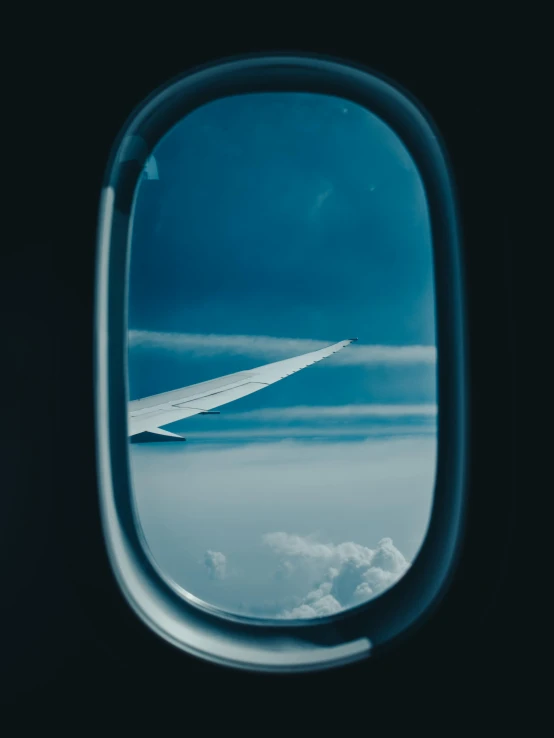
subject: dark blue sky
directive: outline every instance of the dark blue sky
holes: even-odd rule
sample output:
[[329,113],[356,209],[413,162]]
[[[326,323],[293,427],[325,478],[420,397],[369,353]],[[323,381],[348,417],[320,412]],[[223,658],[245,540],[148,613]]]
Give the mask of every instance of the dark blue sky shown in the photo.
[[[432,257],[428,218],[422,184],[411,158],[395,134],[374,115],[349,101],[315,94],[266,93],[220,99],[192,112],[165,136],[155,151],[159,179],[143,179],[137,195],[132,241],[129,318],[130,330],[317,339],[329,343],[358,335],[360,345],[383,344],[389,345],[434,344]],[[326,403],[363,402],[434,402],[434,365],[335,368],[333,397],[329,398],[328,369],[322,365],[291,379],[286,402],[306,401],[306,389],[311,386],[316,405],[326,393]],[[131,398],[181,386],[275,360],[222,353],[199,359],[153,349],[131,351]],[[263,403],[280,404],[282,386],[269,389]],[[245,409],[257,406],[258,396],[240,401]]]

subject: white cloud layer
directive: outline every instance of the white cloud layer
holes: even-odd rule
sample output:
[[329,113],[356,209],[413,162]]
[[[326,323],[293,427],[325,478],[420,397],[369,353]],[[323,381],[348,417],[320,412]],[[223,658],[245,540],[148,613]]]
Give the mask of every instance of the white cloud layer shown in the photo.
[[[176,333],[130,330],[128,334],[129,348],[154,348],[191,353],[197,356],[213,356],[221,354],[230,354],[249,356],[268,361],[284,359],[317,350],[347,337],[340,337],[327,341],[308,339],[286,338],[258,335],[231,335]],[[338,352],[326,360],[326,364],[332,363],[338,365],[372,365],[434,364],[436,360],[436,347],[425,345],[392,346],[382,345],[362,345],[352,344],[347,350]]]
[[342,442],[285,440],[248,443],[135,444],[130,448],[133,488],[144,533],[152,554],[168,576],[196,596],[228,611],[260,617],[312,617],[367,601],[395,581],[419,550],[428,526],[435,480],[437,441],[435,435]]
[[282,560],[287,569],[307,569],[319,576],[313,587],[298,603],[294,608],[282,610],[277,616],[288,619],[299,619],[326,616],[369,600],[390,587],[406,572],[410,565],[403,555],[394,545],[391,538],[382,538],[374,550],[352,542],[337,544],[321,543],[309,538],[278,532],[264,535],[264,541]]

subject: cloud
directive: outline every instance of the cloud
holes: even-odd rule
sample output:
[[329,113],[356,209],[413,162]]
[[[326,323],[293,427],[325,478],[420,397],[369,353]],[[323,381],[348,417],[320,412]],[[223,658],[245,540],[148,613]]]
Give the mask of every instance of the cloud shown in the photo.
[[286,619],[307,619],[317,617],[329,616],[339,612],[344,609],[340,602],[331,594],[332,582],[324,582],[316,589],[312,591],[305,597],[305,601],[300,605],[290,610],[283,610],[277,616]]
[[[130,330],[128,334],[129,348],[134,349],[139,348],[162,349],[173,351],[190,353],[197,356],[212,356],[224,354],[231,354],[254,357],[269,361],[287,358],[317,350],[336,342],[341,339],[324,341],[311,339],[285,338],[260,335],[231,335],[178,333]],[[348,365],[356,366],[365,365],[430,364],[436,363],[436,347],[428,345],[389,346],[385,345],[351,345],[346,350],[338,352],[326,360],[325,364]]]
[[431,436],[436,437],[436,424],[420,423],[416,425],[365,425],[309,426],[260,427],[240,429],[196,431],[187,431],[187,438],[191,441],[205,441],[212,440],[217,443],[223,440],[234,441],[246,440],[254,442],[264,439],[326,439],[347,438],[370,439],[383,437],[392,438]]
[[264,535],[264,542],[282,559],[281,566],[287,561],[289,567],[311,572],[318,579],[308,593],[293,608],[280,610],[278,617],[289,619],[310,618],[333,614],[371,599],[390,587],[406,572],[410,565],[401,552],[395,547],[391,538],[382,538],[374,550],[352,542],[337,544],[319,542],[311,538],[279,532]]
[[204,562],[210,573],[210,577],[213,579],[224,579],[226,574],[226,566],[227,562],[226,557],[223,553],[211,550],[207,550],[205,553]]
[[[331,597],[343,608],[374,597],[377,591],[398,578],[390,563],[378,563],[387,551],[381,545],[381,555],[372,557],[369,552],[378,550],[383,535],[388,535],[407,562],[414,559],[425,537],[432,507],[436,472],[437,440],[436,434],[348,441],[267,439],[262,442],[211,442],[179,444],[134,444],[130,449],[133,490],[146,539],[154,557],[171,578],[193,594],[226,610],[264,618],[282,617],[302,606],[312,618],[323,608],[336,608]],[[222,552],[225,557],[224,579],[217,579],[211,569],[213,552],[205,563],[205,551]]]
[[[277,583],[288,579],[287,587],[292,591],[280,601],[266,602],[264,606],[245,607],[258,615],[261,611],[268,617],[288,619],[307,619],[332,615],[350,607],[368,601],[390,587],[406,572],[410,565],[401,552],[395,547],[391,538],[382,538],[375,549],[351,542],[337,544],[320,542],[315,537],[290,534],[281,531],[269,533],[262,537],[262,542],[279,560],[272,579]],[[209,550],[205,554],[205,564],[209,571],[210,578],[221,580],[226,577],[227,559],[223,553]],[[299,596],[292,593],[301,582],[307,593]]]
[[434,418],[437,414],[437,404],[429,404],[409,405],[405,404],[360,404],[356,405],[318,406],[294,406],[265,408],[239,413],[225,414],[226,419],[241,420],[253,420],[278,421],[303,420],[325,418],[389,418],[422,416]]
[[[269,529],[266,523],[260,531],[256,521],[267,519],[269,504],[275,530],[287,530],[292,509],[298,527],[328,528],[328,511],[332,512],[333,530],[358,538],[366,531],[373,541],[391,518],[409,523],[410,537],[424,537],[434,489],[438,440],[435,433],[401,438],[375,438],[344,443],[328,441],[318,442],[291,439],[260,443],[254,442],[235,444],[135,444],[130,447],[134,488],[145,520],[164,520],[167,526],[160,538],[155,527],[152,532],[165,549],[169,528],[172,540],[182,542],[183,521],[191,521],[191,504],[200,509],[215,507],[223,519],[240,519],[245,525],[252,520],[256,539]],[[227,524],[223,528],[231,543],[234,534]],[[182,494],[183,483],[188,477],[187,496]],[[201,551],[210,548],[211,533]],[[159,494],[152,497],[152,489],[159,489]],[[343,518],[336,515],[342,508]]]

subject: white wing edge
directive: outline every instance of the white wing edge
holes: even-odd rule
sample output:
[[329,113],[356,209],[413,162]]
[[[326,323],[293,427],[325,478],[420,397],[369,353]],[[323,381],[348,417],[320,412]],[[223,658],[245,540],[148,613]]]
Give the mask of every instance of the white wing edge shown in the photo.
[[352,338],[333,344],[322,349],[280,361],[217,378],[211,380],[129,402],[128,425],[128,434],[134,443],[158,441],[185,441],[184,437],[161,428],[161,427],[200,413],[207,413],[216,408],[264,388],[341,350],[358,339]]

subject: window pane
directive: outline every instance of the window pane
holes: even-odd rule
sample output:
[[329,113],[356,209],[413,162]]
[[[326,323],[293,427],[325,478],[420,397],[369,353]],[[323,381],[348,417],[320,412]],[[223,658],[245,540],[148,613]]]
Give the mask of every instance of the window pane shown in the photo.
[[[387,125],[363,107],[341,98],[307,93],[258,93],[224,98],[201,107],[179,122],[158,144],[139,182],[133,219],[129,301],[129,386],[133,423],[141,413],[141,431],[130,439],[131,472],[137,511],[150,553],[167,576],[193,595],[228,612],[263,618],[312,618],[337,612],[381,594],[404,574],[423,542],[430,515],[436,464],[436,362],[432,249],[428,211],[422,180],[406,148]],[[250,369],[312,352],[355,336],[359,341],[273,384],[249,383],[248,393],[237,391]],[[237,373],[241,373],[221,406],[214,397],[230,380],[209,389],[211,400],[207,404],[203,385],[163,398],[166,421],[195,404],[188,416],[160,427],[173,435],[158,435],[151,403],[137,400]],[[208,408],[221,414],[199,414]]]

